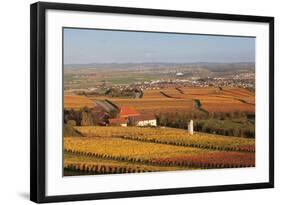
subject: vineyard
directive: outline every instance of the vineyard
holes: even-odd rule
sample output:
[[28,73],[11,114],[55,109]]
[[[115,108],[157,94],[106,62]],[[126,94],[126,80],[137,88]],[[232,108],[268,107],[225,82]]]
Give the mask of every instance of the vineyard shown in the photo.
[[82,127],[75,127],[83,136],[79,137],[69,136],[64,136],[64,161],[65,175],[78,174],[105,174],[126,173],[181,170],[198,169],[227,168],[248,167],[255,167],[255,141],[251,139],[213,135],[198,133],[190,136],[185,130],[169,128],[148,128],[126,127],[116,127],[84,126]]
[[[242,88],[225,88],[222,90],[215,88],[210,87],[208,88],[190,88],[185,87],[181,88],[168,88],[153,90],[144,90],[143,98],[134,99],[128,98],[114,98],[116,97],[109,98],[112,102],[119,106],[128,106],[133,107],[137,110],[144,113],[149,112],[159,113],[160,112],[191,111],[194,107],[194,99],[199,99],[203,107],[206,111],[211,112],[233,112],[237,111],[244,112],[254,112],[255,108],[255,95],[254,93]],[[97,97],[88,97],[93,101],[105,98],[102,95]]]
[[255,108],[255,94],[245,89],[239,88],[225,88],[222,90],[218,90],[218,88],[188,88],[185,87],[181,88],[168,88],[156,90],[144,90],[143,98],[139,98],[135,99],[131,98],[123,98],[104,96],[91,96],[65,95],[64,100],[64,108],[73,108],[92,107],[95,101],[107,99],[119,106],[129,106],[134,108],[139,111],[144,113],[153,112],[157,113],[161,112],[190,111],[194,108],[194,99],[200,100],[203,109],[209,112],[232,112],[236,111],[245,112],[254,112]]
[[[206,88],[192,87],[168,87],[170,88],[148,89],[143,91],[143,95],[139,98],[106,96],[101,94],[97,95],[80,95],[68,94],[64,96],[64,108],[78,110],[79,112],[69,112],[65,123],[74,119],[82,122],[90,119],[88,108],[93,109],[92,115],[102,116],[98,109],[94,109],[97,105],[105,109],[107,113],[112,114],[112,109],[107,108],[111,106],[116,107],[116,111],[122,106],[131,107],[143,114],[154,114],[157,118],[157,127],[144,127],[98,126],[98,124],[90,124],[90,126],[79,126],[84,123],[70,123],[65,127],[64,144],[64,175],[102,174],[112,174],[182,170],[251,167],[255,167],[255,126],[253,117],[248,119],[247,113],[254,114],[255,110],[255,93],[245,89],[228,87],[224,88],[210,87]],[[191,135],[185,130],[189,119],[194,119],[195,134]],[[92,122],[97,119],[91,118]]]
[[84,174],[106,174],[129,173],[134,173],[147,172],[162,171],[185,170],[191,170],[196,168],[186,167],[168,166],[170,167],[160,166],[147,165],[140,163],[136,163],[126,162],[91,156],[87,156],[70,152],[64,152],[64,166],[67,174],[72,170],[77,173],[78,171],[81,175]]
[[71,108],[76,109],[84,107],[89,107],[89,108],[93,107],[93,102],[88,98],[84,96],[80,95],[64,95],[64,108],[69,109]]
[[109,137],[119,137],[125,139],[127,139],[164,144],[176,145],[181,146],[203,148],[216,150],[235,151],[244,151],[255,152],[255,141],[251,139],[234,137],[225,137],[220,135],[216,135],[203,133],[195,133],[194,135],[190,135],[187,131],[181,129],[165,128],[159,128],[125,127],[104,127],[100,126],[91,127],[93,126],[85,126],[81,127],[77,127],[77,130],[82,133],[86,136]]

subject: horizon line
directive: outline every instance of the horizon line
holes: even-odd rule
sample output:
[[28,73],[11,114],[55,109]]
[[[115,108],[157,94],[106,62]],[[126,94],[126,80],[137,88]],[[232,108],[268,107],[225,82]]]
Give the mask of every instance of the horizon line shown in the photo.
[[63,65],[82,65],[99,64],[194,64],[198,63],[198,64],[202,63],[219,64],[231,64],[248,63],[255,63],[255,61],[239,61],[235,62],[231,61],[230,62],[210,61],[196,61],[192,62],[99,62],[81,63],[68,63]]

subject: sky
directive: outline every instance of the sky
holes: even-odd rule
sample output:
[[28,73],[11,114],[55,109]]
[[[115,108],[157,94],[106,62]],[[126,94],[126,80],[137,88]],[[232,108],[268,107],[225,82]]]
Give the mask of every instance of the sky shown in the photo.
[[64,64],[78,64],[101,63],[146,63],[150,62],[167,63],[180,63],[203,62],[216,62],[220,63],[243,62],[255,62],[255,38],[251,37],[243,37],[204,35],[164,33],[142,32],[104,30],[90,29],[78,29],[64,28]]

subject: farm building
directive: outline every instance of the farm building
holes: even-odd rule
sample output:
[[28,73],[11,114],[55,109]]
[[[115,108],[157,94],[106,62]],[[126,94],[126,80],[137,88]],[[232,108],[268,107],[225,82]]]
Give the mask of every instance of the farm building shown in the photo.
[[109,125],[114,125],[125,126],[129,125],[140,126],[157,126],[156,116],[150,114],[146,115],[138,113],[136,110],[130,107],[121,107],[118,116],[118,118],[109,119]]
[[137,126],[157,126],[157,121],[155,116],[151,114],[146,114],[148,115],[141,115],[130,118],[128,119],[133,122],[131,123]]

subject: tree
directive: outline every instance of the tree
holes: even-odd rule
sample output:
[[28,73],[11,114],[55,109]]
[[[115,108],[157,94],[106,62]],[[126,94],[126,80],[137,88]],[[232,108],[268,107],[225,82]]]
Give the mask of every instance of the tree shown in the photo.
[[197,107],[197,109],[201,108],[201,104],[200,100],[196,99],[194,101],[194,105],[196,109]]

